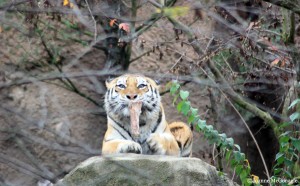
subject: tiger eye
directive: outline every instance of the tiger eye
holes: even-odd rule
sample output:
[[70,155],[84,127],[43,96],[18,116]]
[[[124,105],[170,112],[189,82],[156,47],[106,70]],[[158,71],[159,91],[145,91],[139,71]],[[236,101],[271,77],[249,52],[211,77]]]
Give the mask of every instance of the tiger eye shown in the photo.
[[142,84],[141,84],[137,87],[140,89],[146,87],[148,85]]
[[126,87],[126,86],[122,84],[118,84],[120,85],[118,85],[116,86],[122,89],[125,89]]

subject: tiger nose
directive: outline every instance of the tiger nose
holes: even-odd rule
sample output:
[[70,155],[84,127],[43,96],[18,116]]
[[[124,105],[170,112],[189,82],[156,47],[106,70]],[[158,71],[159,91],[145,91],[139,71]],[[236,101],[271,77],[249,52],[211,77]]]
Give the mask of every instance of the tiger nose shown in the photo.
[[137,94],[129,94],[125,96],[130,100],[133,100],[137,98]]

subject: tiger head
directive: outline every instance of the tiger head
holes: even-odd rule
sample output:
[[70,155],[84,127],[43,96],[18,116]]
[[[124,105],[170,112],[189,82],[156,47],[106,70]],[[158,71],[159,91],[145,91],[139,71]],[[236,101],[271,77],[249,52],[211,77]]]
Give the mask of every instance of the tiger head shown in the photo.
[[159,85],[155,81],[150,78],[146,77],[142,75],[132,74],[126,74],[106,82],[107,91],[105,95],[105,108],[108,114],[112,114],[119,115],[121,114],[126,117],[129,117],[130,114],[129,109],[129,103],[133,101],[142,101],[142,115],[146,115],[154,112],[158,113],[160,109],[160,101],[161,101],[158,89],[159,89]]

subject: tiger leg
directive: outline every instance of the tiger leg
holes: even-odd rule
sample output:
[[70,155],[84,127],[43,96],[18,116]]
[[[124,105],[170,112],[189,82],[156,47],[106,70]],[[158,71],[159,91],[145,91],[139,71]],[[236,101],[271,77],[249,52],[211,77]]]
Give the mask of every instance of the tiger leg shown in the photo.
[[104,155],[106,154],[125,153],[134,153],[141,154],[142,152],[142,150],[141,145],[131,140],[121,139],[123,138],[122,135],[109,124],[103,140],[102,150],[102,154]]
[[137,143],[133,141],[128,140],[124,140],[114,139],[116,140],[105,141],[105,140],[103,141],[102,152],[103,155],[109,154],[124,153],[135,153],[140,154],[142,153],[142,149],[140,145],[140,144]]
[[147,143],[152,154],[163,155],[167,155],[178,156],[180,155],[180,151],[177,143],[173,135],[169,132],[166,132],[162,133],[152,133],[148,139],[147,138]]
[[191,157],[192,155],[192,149],[193,135],[191,130],[185,123],[181,122],[174,122],[170,124],[169,125],[170,129],[176,140],[180,149],[181,155],[179,156],[184,157]]

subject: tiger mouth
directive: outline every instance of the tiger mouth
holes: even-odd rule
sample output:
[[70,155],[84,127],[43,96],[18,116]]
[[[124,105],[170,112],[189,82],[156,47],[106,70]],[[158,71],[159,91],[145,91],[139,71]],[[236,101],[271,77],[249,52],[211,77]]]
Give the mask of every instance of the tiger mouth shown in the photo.
[[[129,109],[129,107],[130,103],[124,103],[123,105],[122,103],[119,110],[122,110],[126,108]],[[142,101],[141,111],[142,113],[145,109],[145,105]]]

